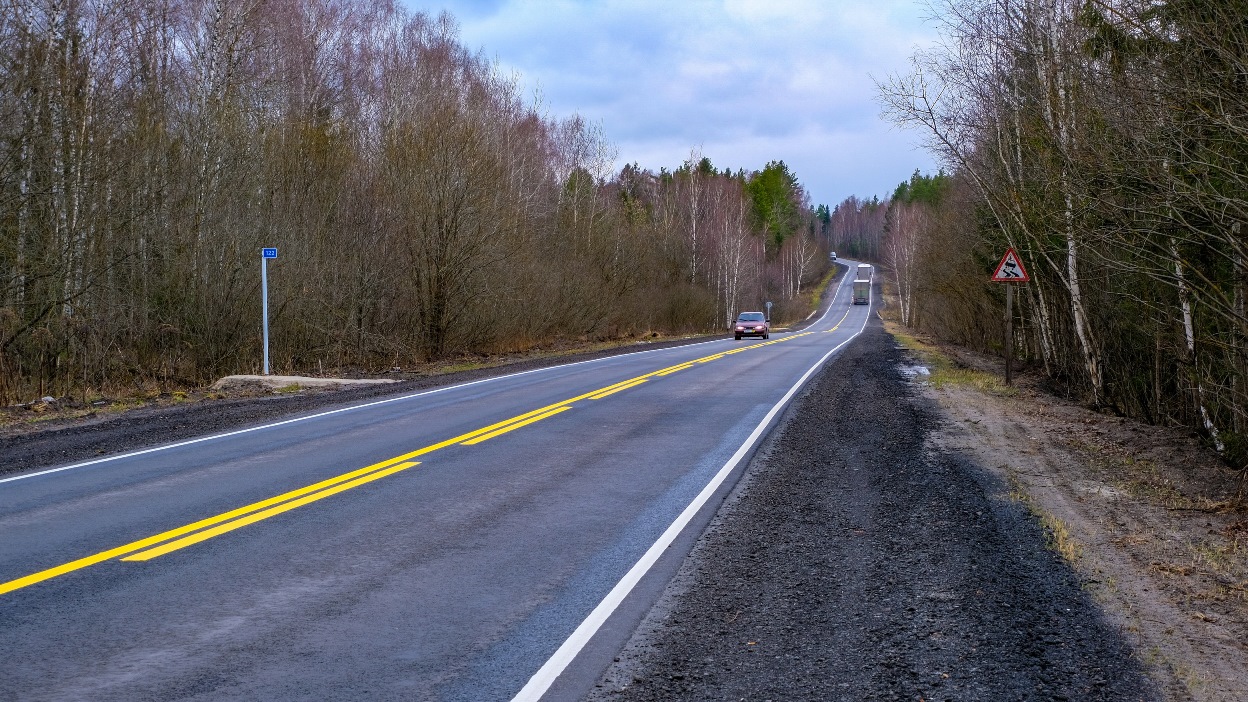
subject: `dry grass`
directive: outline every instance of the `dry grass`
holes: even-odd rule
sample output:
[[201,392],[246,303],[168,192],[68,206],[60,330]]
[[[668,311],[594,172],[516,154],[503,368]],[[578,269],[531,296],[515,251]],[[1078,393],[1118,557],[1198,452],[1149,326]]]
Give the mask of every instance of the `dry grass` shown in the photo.
[[1201,495],[1191,496],[1182,492],[1173,480],[1165,475],[1161,467],[1152,460],[1138,459],[1128,455],[1119,455],[1103,446],[1070,437],[1064,442],[1084,454],[1093,473],[1110,485],[1139,500],[1171,510],[1217,512],[1231,509],[1233,505]]
[[1026,486],[1012,469],[1007,469],[1007,478],[1010,488],[1008,495],[1013,500],[1023,505],[1041,525],[1044,530],[1048,548],[1073,565],[1077,563],[1082,555],[1083,549],[1073,537],[1067,524],[1055,515],[1042,507],[1038,503],[1028,492]]
[[1196,671],[1192,667],[1174,659],[1155,645],[1137,654],[1137,658],[1147,667],[1169,669],[1175,676],[1190,692],[1198,693],[1210,684]]
[[[93,410],[81,409],[77,409],[65,412],[48,414],[41,414],[28,419],[26,422],[33,425],[67,418],[75,419],[89,416],[95,413]],[[3,422],[0,422],[0,426],[3,426]]]
[[937,389],[949,387],[966,388],[1003,397],[1013,397],[1018,395],[1018,389],[1013,386],[1006,386],[1002,378],[994,374],[962,366],[940,351],[938,347],[907,331],[898,324],[885,320],[885,330],[893,336],[897,343],[913,353],[916,357],[930,372],[927,382]]
[[813,310],[818,311],[822,298],[831,282],[836,276],[837,268],[833,265],[829,271],[811,292],[811,306]]
[[1234,538],[1218,542],[1207,541],[1190,545],[1197,563],[1216,573],[1227,575],[1237,574],[1239,565],[1243,562],[1243,554],[1239,538]]

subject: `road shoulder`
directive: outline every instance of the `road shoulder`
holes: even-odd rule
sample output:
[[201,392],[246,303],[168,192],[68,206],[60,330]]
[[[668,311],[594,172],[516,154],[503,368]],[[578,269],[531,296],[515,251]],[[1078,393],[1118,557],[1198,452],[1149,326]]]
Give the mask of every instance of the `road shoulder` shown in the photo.
[[[1152,426],[1097,412],[1043,391],[1039,375],[1022,373],[1016,395],[986,392],[962,383],[924,384],[924,394],[938,403],[947,419],[931,437],[938,450],[961,453],[992,470],[1045,526],[1050,545],[1074,565],[1085,588],[1127,635],[1167,700],[1248,700],[1248,553],[1244,547],[1248,524],[1242,505],[1235,505],[1236,476],[1221,464],[1216,455],[1187,430]],[[941,351],[966,372],[998,376],[1003,372],[994,359],[943,346]]]
[[1073,569],[1045,545],[1045,534],[1021,502],[1009,498],[1009,486],[961,452],[941,451],[928,439],[945,421],[938,407],[898,371],[906,357],[876,323],[827,366],[773,432],[678,574],[589,699],[595,700],[808,699],[1151,699],[1150,685],[1120,631],[1104,618]]

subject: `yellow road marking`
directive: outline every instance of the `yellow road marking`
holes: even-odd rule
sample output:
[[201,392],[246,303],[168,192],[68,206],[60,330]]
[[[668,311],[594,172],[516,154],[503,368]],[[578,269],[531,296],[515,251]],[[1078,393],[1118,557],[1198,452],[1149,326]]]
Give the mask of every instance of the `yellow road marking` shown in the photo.
[[502,428],[487,434],[481,435],[469,440],[461,442],[464,445],[473,445],[477,444],[519,428],[536,422],[570,409],[570,406],[562,406],[548,412],[530,418],[524,421],[510,424]]
[[404,462],[399,464],[291,501],[279,505],[158,546],[123,558],[124,561],[145,561],[186,547],[256,522],[373,481],[418,465],[418,462]]
[[771,341],[740,347],[638,376],[474,430],[416,450],[291,491],[111,549],[0,584],[0,595],[115,558],[125,561],[146,561],[203,541],[419,465],[411,459],[457,444],[474,445],[571,409],[573,403],[587,399],[600,399],[647,382],[649,378],[664,376],[730,355],[803,336],[814,332],[802,332]]
[[640,377],[626,384],[620,385],[611,389],[593,395],[588,399],[598,400],[619,392],[642,384],[648,382],[648,377]]
[[323,489],[384,468],[395,463],[395,458],[384,461],[270,498],[180,527],[42,571],[0,584],[0,595],[18,589],[120,556],[226,521]]
[[849,314],[852,310],[852,308],[846,311],[845,315],[831,328],[825,331],[825,333],[830,333],[834,332],[839,329],[839,327],[847,318]]
[[662,377],[693,367],[695,362],[690,362],[690,363],[674,366],[654,374],[657,377]]

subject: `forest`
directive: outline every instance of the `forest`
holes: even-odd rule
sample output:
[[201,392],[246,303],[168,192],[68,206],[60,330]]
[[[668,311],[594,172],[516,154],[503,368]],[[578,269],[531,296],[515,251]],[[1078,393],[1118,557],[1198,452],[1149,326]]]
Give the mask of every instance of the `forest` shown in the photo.
[[1155,423],[1185,425],[1201,432],[1233,466],[1248,465],[1248,315],[1248,241],[1242,226],[1248,216],[1248,5],[1239,0],[946,0],[933,8],[943,40],[913,56],[911,70],[878,81],[884,113],[897,124],[921,129],[946,168],[936,175],[916,174],[889,199],[881,256],[893,270],[905,324],[944,339],[999,354],[1004,344],[1004,288],[987,280],[1008,247],[1016,249],[1033,279],[1015,288],[1014,347],[1021,360],[1041,370],[1056,387],[1092,406]]
[[279,249],[267,266],[274,372],[374,371],[460,356],[524,351],[560,339],[591,341],[724,330],[737,311],[771,303],[780,322],[808,314],[812,289],[826,276],[832,217],[826,206],[813,209],[796,175],[778,159],[755,170],[721,170],[696,149],[676,168],[615,167],[616,153],[599,126],[576,115],[557,117],[523,94],[519,80],[461,43],[454,17],[411,12],[387,0],[8,0],[0,15],[0,404],[119,388],[195,386],[225,374],[259,371],[261,360],[261,247]]

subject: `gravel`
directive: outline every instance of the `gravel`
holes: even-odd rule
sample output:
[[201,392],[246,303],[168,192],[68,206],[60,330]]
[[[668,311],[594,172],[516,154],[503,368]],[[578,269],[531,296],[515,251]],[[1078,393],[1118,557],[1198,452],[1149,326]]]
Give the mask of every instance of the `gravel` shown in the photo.
[[1108,624],[1069,566],[1048,549],[1042,528],[990,473],[960,456],[933,450],[924,438],[941,420],[938,409],[919,395],[897,369],[908,361],[878,325],[873,326],[819,375],[758,455],[671,584],[600,683],[590,700],[1151,700],[1157,697],[1123,637]]

